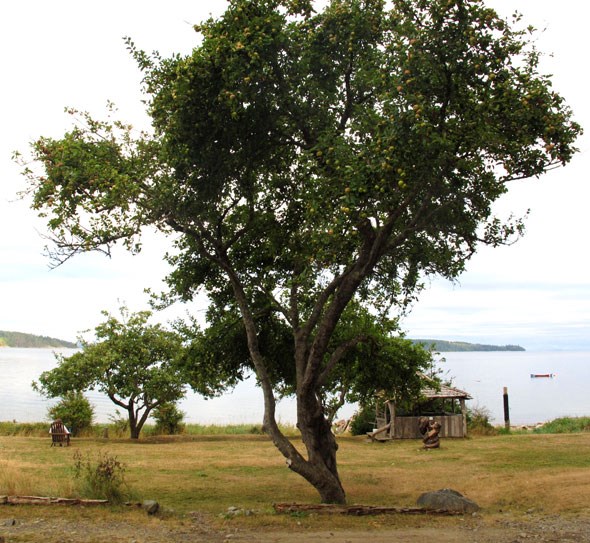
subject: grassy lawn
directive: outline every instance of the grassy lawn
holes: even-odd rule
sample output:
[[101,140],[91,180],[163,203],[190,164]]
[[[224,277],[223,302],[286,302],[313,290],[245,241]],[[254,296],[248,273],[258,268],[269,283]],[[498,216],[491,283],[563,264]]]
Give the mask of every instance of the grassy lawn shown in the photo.
[[[165,508],[181,513],[198,511],[217,516],[232,506],[271,514],[273,501],[318,502],[317,494],[303,479],[288,470],[283,459],[266,437],[250,435],[216,435],[142,439],[136,443],[126,440],[75,439],[69,448],[50,448],[49,438],[9,436],[0,438],[0,494],[15,495],[76,496],[78,491],[73,469],[76,452],[95,461],[100,453],[114,456],[126,467],[125,477],[136,499],[155,499]],[[521,513],[533,507],[548,514],[588,512],[590,497],[590,433],[546,435],[512,435],[443,441],[441,450],[422,451],[419,441],[407,440],[385,443],[368,443],[361,437],[339,437],[339,462],[341,475],[350,503],[396,506],[413,506],[421,492],[448,487],[456,489],[477,502],[490,514],[509,509]]]

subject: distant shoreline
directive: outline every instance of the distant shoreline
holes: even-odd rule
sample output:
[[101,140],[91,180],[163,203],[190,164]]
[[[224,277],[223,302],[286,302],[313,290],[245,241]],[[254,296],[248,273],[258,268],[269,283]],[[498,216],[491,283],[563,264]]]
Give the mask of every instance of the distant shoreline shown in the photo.
[[0,330],[0,347],[25,348],[77,348],[77,344],[73,342],[63,340],[46,336],[42,336],[26,333]]
[[[46,336],[41,336],[27,333],[6,331],[0,330],[0,347],[27,348],[79,348],[76,343]],[[423,346],[427,349],[432,349],[439,352],[466,352],[525,351],[525,349],[519,345],[494,345],[434,339],[410,339],[415,344],[419,344]]]
[[521,345],[492,345],[475,343],[471,343],[459,341],[454,341],[431,339],[410,339],[413,343],[422,345],[426,348],[431,348],[436,351],[441,352],[501,352],[505,351],[516,352],[520,352],[527,351]]

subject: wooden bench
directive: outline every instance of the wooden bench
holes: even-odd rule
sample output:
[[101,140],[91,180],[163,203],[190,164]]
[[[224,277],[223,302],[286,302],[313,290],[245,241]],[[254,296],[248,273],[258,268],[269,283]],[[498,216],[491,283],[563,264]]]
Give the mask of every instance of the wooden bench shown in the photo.
[[50,432],[52,440],[51,446],[66,446],[70,446],[70,434],[64,425],[62,421],[56,421],[51,424],[50,428]]

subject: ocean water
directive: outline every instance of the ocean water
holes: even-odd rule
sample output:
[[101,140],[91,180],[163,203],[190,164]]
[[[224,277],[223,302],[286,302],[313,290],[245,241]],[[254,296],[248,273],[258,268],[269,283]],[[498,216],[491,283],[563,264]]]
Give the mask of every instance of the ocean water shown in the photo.
[[[0,421],[37,422],[47,420],[47,409],[58,400],[45,398],[33,390],[31,384],[36,381],[42,372],[54,368],[57,364],[55,352],[66,356],[73,354],[76,350],[62,349],[38,349],[0,348]],[[252,377],[222,396],[208,400],[190,391],[178,406],[186,414],[185,421],[190,423],[211,424],[261,424],[263,417],[263,398],[261,390],[256,387],[255,379]],[[115,416],[117,408],[106,395],[93,391],[85,394],[95,409],[95,420],[99,423],[107,423],[111,417]],[[282,422],[289,423],[295,420],[295,401],[288,399],[278,403],[277,418]]]
[[[482,407],[488,410],[495,424],[503,424],[503,386],[508,388],[511,424],[532,424],[549,420],[562,416],[575,416],[590,415],[590,397],[587,390],[590,379],[590,352],[531,352],[478,352],[444,353],[445,361],[438,364],[445,376],[452,378],[454,386],[468,392],[472,398],[467,405],[471,407]],[[0,420],[6,421],[33,422],[46,420],[47,408],[57,401],[46,399],[32,389],[31,384],[43,372],[56,366],[56,360],[52,349],[24,349],[2,348],[0,354]],[[187,422],[206,424],[261,424],[263,415],[262,393],[256,386],[254,378],[250,378],[219,398],[207,400],[190,391],[180,405]],[[86,395],[94,406],[97,423],[106,423],[115,413],[115,407],[106,396],[96,392],[91,392]],[[280,402],[277,411],[279,419],[285,423],[294,423],[296,419],[295,400],[288,399]],[[355,405],[346,405],[340,412],[337,418],[348,418],[355,412]],[[531,378],[530,374],[547,374],[556,374],[553,378]],[[66,356],[75,351],[57,350]]]
[[[496,424],[504,423],[503,396],[503,386],[508,388],[510,418],[511,424],[533,424],[564,416],[576,417],[590,415],[590,398],[587,387],[590,383],[590,352],[562,351],[539,352],[527,351],[525,352],[477,352],[443,353],[447,361],[439,365],[445,373],[452,378],[454,386],[468,392],[473,399],[466,404],[471,407],[486,407]],[[531,378],[531,374],[554,374],[554,378]]]

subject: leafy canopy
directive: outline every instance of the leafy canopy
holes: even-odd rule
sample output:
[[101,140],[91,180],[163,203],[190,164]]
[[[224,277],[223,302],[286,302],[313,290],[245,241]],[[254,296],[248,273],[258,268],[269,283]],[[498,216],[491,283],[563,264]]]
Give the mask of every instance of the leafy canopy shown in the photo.
[[537,73],[539,54],[526,41],[527,30],[515,30],[479,1],[396,1],[389,11],[380,0],[335,1],[317,15],[309,2],[250,1],[234,0],[221,20],[210,20],[197,27],[205,39],[190,55],[154,59],[128,44],[145,73],[145,85],[156,136],[136,135],[122,122],[98,122],[86,116],[86,128],[76,128],[59,141],[44,137],[34,144],[35,157],[45,165],[46,176],[34,177],[34,206],[50,212],[49,224],[59,240],[57,258],[79,251],[103,248],[121,238],[133,249],[144,224],[181,232],[172,283],[186,298],[203,285],[210,291],[219,289],[219,268],[208,257],[223,249],[240,263],[241,280],[266,291],[289,290],[295,268],[298,285],[321,289],[321,281],[356,262],[369,239],[382,231],[386,238],[370,277],[379,288],[363,289],[363,295],[378,301],[382,294],[396,292],[397,281],[414,288],[418,271],[457,275],[479,241],[501,243],[518,228],[517,224],[502,225],[491,216],[491,203],[507,190],[508,181],[538,175],[552,166],[568,162],[574,151],[572,144],[580,130],[548,78]]

